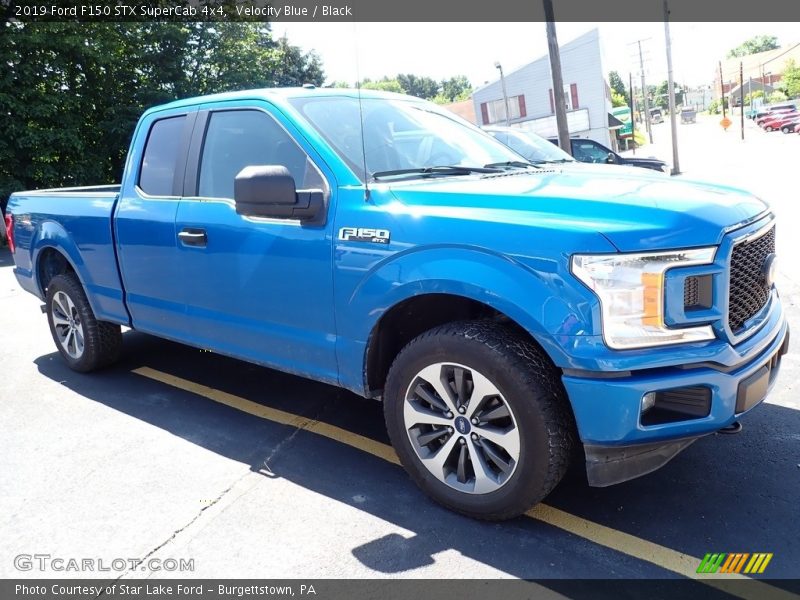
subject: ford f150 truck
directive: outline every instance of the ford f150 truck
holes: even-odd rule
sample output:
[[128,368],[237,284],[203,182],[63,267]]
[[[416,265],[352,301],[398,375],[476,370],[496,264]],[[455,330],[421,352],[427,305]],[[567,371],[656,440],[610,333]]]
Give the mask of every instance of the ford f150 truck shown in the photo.
[[122,326],[339,386],[382,401],[391,442],[412,479],[433,498],[456,511],[484,519],[510,518],[538,502],[558,484],[573,456],[583,453],[589,484],[605,487],[658,469],[697,438],[730,427],[767,396],[788,346],[788,325],[775,286],[775,218],[763,201],[732,188],[674,180],[642,170],[641,176],[529,163],[482,131],[433,104],[400,95],[327,89],[283,89],[239,92],[180,101],[148,110],[137,124],[120,186],[17,192],[10,197],[7,223],[19,284],[42,300],[56,347],[70,367],[83,373],[111,364],[121,354]]

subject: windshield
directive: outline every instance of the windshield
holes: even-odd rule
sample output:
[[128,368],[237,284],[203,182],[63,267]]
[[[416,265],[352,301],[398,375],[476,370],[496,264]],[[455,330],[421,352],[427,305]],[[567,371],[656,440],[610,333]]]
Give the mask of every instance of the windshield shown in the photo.
[[[363,152],[361,132],[362,117],[357,97],[332,96],[294,99],[290,102],[326,140],[363,182],[364,176],[364,155],[369,180],[375,175],[445,166],[471,168],[492,164],[519,161],[520,156],[478,129],[426,102],[389,99],[362,99],[361,104],[363,112]],[[440,176],[469,174],[465,168],[435,171]],[[412,177],[416,174],[406,172],[398,175]]]
[[575,161],[571,156],[556,145],[532,132],[511,130],[490,130],[489,133],[528,160],[535,163],[540,162],[570,162]]

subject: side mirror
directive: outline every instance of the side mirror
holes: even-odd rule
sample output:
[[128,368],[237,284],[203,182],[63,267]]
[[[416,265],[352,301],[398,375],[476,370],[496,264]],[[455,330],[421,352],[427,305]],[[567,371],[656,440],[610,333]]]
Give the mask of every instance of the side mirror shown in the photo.
[[616,164],[616,158],[614,154],[615,153],[609,152],[606,161],[609,164]]
[[234,197],[237,215],[272,218],[297,219],[304,221],[313,221],[324,213],[324,193],[320,190],[313,190],[297,192],[294,179],[286,167],[281,165],[256,165],[243,168],[236,176],[234,182]]

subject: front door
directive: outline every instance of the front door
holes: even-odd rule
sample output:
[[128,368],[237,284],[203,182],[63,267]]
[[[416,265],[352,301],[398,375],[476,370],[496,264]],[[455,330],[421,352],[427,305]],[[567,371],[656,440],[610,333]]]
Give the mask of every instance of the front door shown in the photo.
[[195,180],[186,182],[187,196],[180,201],[176,221],[180,275],[193,344],[212,350],[330,382],[337,382],[332,272],[331,214],[323,225],[307,225],[297,220],[244,217],[236,213],[234,199],[234,178],[244,167],[252,165],[284,165],[294,177],[297,189],[323,189],[327,198],[329,212],[333,201],[331,185],[297,140],[289,122],[280,122],[268,104],[258,107],[201,111],[192,146],[202,138],[202,148],[197,151]]

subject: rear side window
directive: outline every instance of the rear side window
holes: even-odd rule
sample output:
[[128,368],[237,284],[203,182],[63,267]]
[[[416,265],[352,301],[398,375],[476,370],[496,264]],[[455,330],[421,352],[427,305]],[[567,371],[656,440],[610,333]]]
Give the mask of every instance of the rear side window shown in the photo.
[[232,199],[234,195],[234,181],[236,176],[244,167],[254,165],[281,165],[286,167],[293,176],[297,189],[326,189],[322,177],[305,153],[281,126],[270,116],[263,112],[254,110],[233,110],[212,113],[206,134],[200,166],[198,194],[202,197],[223,198]]
[[146,194],[154,196],[173,196],[173,184],[181,136],[186,117],[186,115],[158,120],[154,122],[149,133],[144,152],[139,180],[139,186]]

